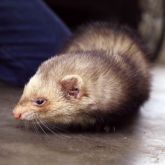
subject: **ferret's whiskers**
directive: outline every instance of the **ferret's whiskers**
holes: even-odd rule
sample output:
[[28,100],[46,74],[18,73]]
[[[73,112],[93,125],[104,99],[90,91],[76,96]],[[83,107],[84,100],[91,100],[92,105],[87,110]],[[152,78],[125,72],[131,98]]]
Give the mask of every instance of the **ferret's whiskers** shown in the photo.
[[35,122],[33,120],[32,125],[36,134],[38,134],[38,132],[39,134],[38,129]]
[[43,126],[52,133],[55,134],[56,134],[53,130],[46,125],[46,123],[45,123],[41,120],[38,118],[38,119]]
[[35,118],[35,120],[37,124],[46,136],[48,136],[48,135],[43,128],[39,120],[37,119],[39,118]]
[[[53,124],[53,128],[55,128],[57,132],[55,135],[61,138],[61,134],[62,136],[62,137],[71,139],[80,140],[86,142],[86,141],[91,140],[91,138],[81,134],[80,133],[78,138],[77,136],[75,137],[67,135],[65,135],[71,133],[65,129],[60,128],[54,125]],[[48,122],[44,121],[45,124],[48,124],[46,123]],[[95,141],[97,141],[96,139]],[[63,132],[60,132],[61,131]]]
[[[64,133],[62,132],[67,133],[69,132],[66,132],[66,130],[58,127],[54,125],[53,124],[53,128],[55,128],[58,134],[59,133]],[[49,124],[45,121],[43,122],[47,125]]]
[[[90,141],[92,140],[93,142],[92,138],[81,134],[78,134],[80,135],[75,137],[71,136],[65,134],[71,133],[70,132],[66,130],[61,128],[54,125],[53,124],[53,128],[55,128],[55,131],[53,130],[49,127],[47,122],[46,121],[42,121],[38,116],[37,114],[33,114],[34,116],[34,121],[24,121],[24,122],[26,129],[29,129],[29,125],[31,122],[33,129],[34,127],[34,130],[36,134],[39,133],[37,126],[41,129],[41,130],[47,137],[49,136],[46,131],[47,130],[49,131],[54,135],[59,138],[64,137],[62,138],[73,139],[83,141],[83,142]],[[94,141],[97,142],[101,143],[100,142],[100,141],[95,139]],[[103,145],[105,142],[102,141]],[[56,131],[58,132],[55,132]]]
[[[27,130],[29,130],[31,121],[27,120],[23,120],[24,122],[24,128]],[[30,116],[34,115],[33,114],[29,114],[28,116],[27,114],[27,117]]]
[[[53,130],[49,127],[48,127],[47,123],[43,121],[38,118],[38,119],[43,126],[49,131],[53,134],[57,136],[57,135],[59,136],[62,137],[60,136],[61,134],[61,133],[61,132],[58,131],[58,129],[59,128],[55,127],[57,130],[56,131],[58,132],[56,133],[54,130]],[[62,133],[62,135],[64,138],[70,138],[70,136],[64,135]],[[60,133],[59,135],[57,133]]]
[[[65,138],[79,140],[84,142],[89,141],[91,141],[92,140],[93,142],[92,138],[81,134],[78,134],[80,135],[75,137],[71,136],[65,134],[71,133],[65,129],[61,128],[62,127],[58,127],[54,125],[53,124],[53,129],[54,127],[55,131],[53,130],[49,127],[47,122],[40,119],[36,113],[33,114],[29,114],[31,115],[35,115],[32,117],[34,118],[34,122],[29,121],[26,121],[26,125],[27,129],[28,127],[27,123],[28,124],[30,124],[30,122],[31,122],[33,127],[35,131],[35,133],[40,132],[36,130],[38,130],[37,125],[38,125],[41,130],[47,137],[49,136],[46,131],[47,130],[57,137],[60,138],[62,137]],[[95,139],[94,141],[100,143],[100,141]],[[102,141],[102,144],[104,144],[106,143]],[[103,120],[102,118],[99,120]]]
[[29,125],[28,121],[24,121],[24,126],[26,130],[29,130],[29,126],[28,123]]

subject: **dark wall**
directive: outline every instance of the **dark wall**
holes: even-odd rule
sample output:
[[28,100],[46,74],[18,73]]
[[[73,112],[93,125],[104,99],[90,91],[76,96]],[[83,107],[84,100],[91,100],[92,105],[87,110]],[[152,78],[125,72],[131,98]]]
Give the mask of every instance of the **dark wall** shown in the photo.
[[121,23],[130,25],[131,27],[136,28],[141,18],[141,14],[138,2],[138,0],[45,0],[48,5],[62,18],[67,25],[73,29],[78,25],[91,21],[100,21],[98,20],[105,21],[113,21]]

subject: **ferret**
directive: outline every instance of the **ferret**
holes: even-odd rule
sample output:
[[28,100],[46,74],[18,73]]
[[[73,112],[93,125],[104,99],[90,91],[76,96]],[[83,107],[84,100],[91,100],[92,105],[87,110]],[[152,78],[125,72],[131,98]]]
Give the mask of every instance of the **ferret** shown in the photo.
[[94,23],[79,29],[78,31],[70,40],[59,54],[42,63],[34,75],[25,86],[23,93],[18,103],[14,109],[13,114],[16,119],[23,120],[33,121],[37,119],[51,123],[69,125],[71,124],[84,126],[97,125],[105,123],[111,123],[117,115],[119,117],[117,122],[126,115],[133,113],[139,109],[149,97],[150,85],[149,62],[144,44],[138,38],[130,29],[124,26],[116,25],[111,25],[107,23]]

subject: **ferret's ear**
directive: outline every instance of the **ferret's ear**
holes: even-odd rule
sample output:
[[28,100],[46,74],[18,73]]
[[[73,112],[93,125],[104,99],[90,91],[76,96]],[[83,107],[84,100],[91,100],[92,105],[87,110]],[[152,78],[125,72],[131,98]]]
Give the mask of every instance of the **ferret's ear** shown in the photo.
[[62,79],[60,83],[61,83],[62,91],[63,91],[66,98],[71,99],[78,99],[82,97],[83,95],[83,81],[81,77],[77,75],[68,75],[66,76]]

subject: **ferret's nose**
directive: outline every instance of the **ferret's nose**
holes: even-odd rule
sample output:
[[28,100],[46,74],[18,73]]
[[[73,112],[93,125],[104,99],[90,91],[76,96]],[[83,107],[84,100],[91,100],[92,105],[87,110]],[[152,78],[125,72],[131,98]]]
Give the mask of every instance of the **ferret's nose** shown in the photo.
[[13,117],[14,115],[15,119],[20,119],[21,117],[21,113],[19,113],[13,112]]

